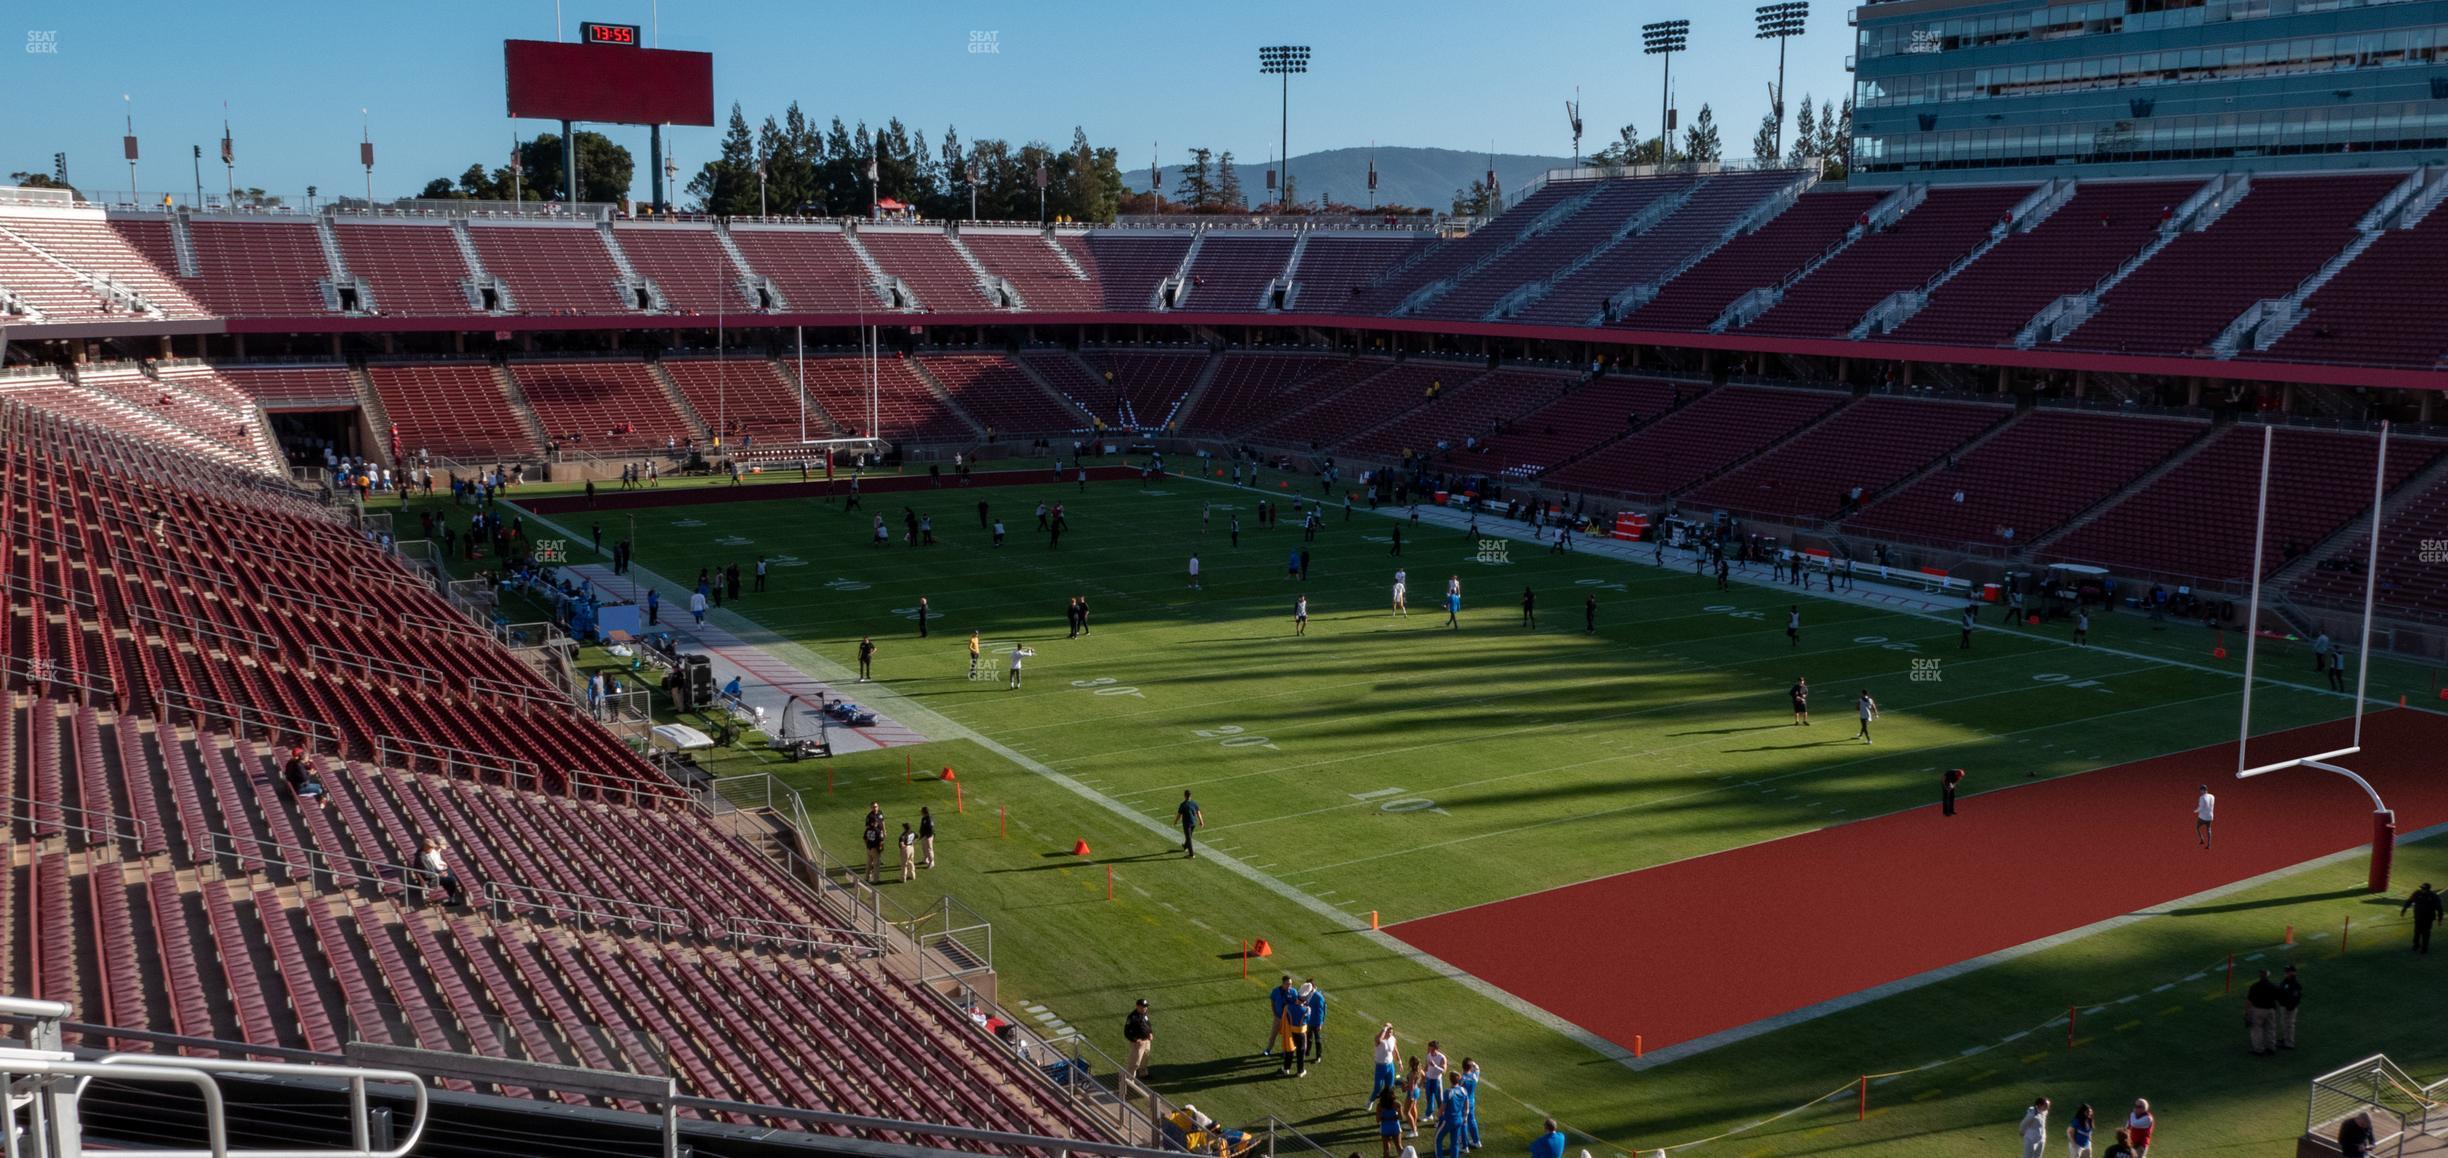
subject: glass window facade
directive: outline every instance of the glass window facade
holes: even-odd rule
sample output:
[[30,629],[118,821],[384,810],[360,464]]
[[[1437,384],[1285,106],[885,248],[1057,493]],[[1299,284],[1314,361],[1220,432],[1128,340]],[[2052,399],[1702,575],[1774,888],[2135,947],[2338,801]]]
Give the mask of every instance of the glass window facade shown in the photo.
[[1853,168],[1856,181],[2002,178],[2062,172],[2071,164],[2133,173],[2223,168],[2242,158],[2259,168],[2392,167],[2448,160],[2448,0],[1985,0],[1893,0],[1858,8]]

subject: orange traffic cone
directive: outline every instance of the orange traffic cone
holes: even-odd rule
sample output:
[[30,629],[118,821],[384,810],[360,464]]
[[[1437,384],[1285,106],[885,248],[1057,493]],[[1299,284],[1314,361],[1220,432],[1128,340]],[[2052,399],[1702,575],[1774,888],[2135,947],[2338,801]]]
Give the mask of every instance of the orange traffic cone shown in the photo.
[[1255,941],[1252,948],[1252,955],[1259,958],[1267,958],[1272,956],[1272,945],[1266,940],[1262,938]]
[[954,770],[951,766],[945,766],[942,770],[940,779],[944,781],[956,781],[957,777]]
[[1090,847],[1084,838],[1076,841],[1072,851],[1072,855],[1084,857],[1091,855]]

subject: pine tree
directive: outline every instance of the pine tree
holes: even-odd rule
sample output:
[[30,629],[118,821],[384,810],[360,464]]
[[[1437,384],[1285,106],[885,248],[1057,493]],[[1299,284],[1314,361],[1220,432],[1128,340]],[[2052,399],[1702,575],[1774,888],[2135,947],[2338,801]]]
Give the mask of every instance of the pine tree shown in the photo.
[[1219,209],[1226,212],[1239,212],[1247,209],[1248,205],[1236,167],[1233,153],[1227,149],[1217,158],[1217,200]]
[[1723,150],[1721,137],[1710,106],[1705,102],[1691,124],[1686,127],[1682,150],[1686,160],[1701,163],[1721,161]]
[[1772,164],[1777,161],[1779,154],[1777,136],[1779,125],[1778,118],[1772,112],[1763,116],[1752,143],[1754,160],[1764,164]]
[[1193,212],[1212,212],[1216,206],[1216,193],[1212,151],[1204,146],[1187,149],[1188,162],[1180,169],[1180,179],[1174,194],[1175,200]]
[[1807,93],[1796,108],[1794,128],[1787,160],[1797,166],[1818,156],[1816,145],[1816,124],[1813,100]]

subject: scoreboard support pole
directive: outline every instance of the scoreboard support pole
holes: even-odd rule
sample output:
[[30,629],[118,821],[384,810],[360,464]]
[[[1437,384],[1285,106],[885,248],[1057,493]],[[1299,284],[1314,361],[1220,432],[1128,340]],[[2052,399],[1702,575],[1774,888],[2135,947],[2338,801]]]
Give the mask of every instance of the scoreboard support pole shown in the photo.
[[561,123],[565,190],[565,203],[573,213],[578,202],[578,181],[574,139],[574,122],[564,119]]
[[654,213],[660,215],[668,212],[665,200],[665,180],[661,123],[650,126],[651,205]]

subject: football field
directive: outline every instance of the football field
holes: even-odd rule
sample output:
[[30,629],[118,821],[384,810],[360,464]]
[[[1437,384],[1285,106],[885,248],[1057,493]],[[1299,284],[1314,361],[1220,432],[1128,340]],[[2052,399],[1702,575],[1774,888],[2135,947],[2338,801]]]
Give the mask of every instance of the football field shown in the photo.
[[[2191,769],[2143,765],[2159,757],[2232,768],[2232,752],[2177,756],[2233,739],[2241,681],[2207,629],[2102,613],[2082,648],[2063,623],[2008,628],[1992,610],[1965,649],[1952,613],[1834,598],[1741,576],[1730,586],[1620,552],[1555,554],[1531,543],[1332,506],[1311,540],[1280,489],[1281,526],[1260,528],[1252,490],[1177,479],[871,492],[860,510],[753,486],[710,504],[551,514],[575,541],[634,533],[639,565],[663,577],[669,619],[699,567],[769,560],[772,584],[716,616],[826,679],[850,670],[862,635],[876,640],[871,705],[941,742],[813,765],[761,765],[803,785],[829,849],[854,850],[858,815],[875,798],[896,821],[951,805],[946,785],[904,782],[905,766],[959,765],[967,814],[945,819],[947,866],[907,889],[954,894],[993,919],[1007,1004],[1038,1007],[1118,1054],[1118,1017],[1135,995],[1159,1005],[1158,1087],[1219,1114],[1276,1113],[1330,1146],[1357,1138],[1365,1031],[1385,1018],[1490,1063],[1490,1125],[1507,1144],[1544,1112],[1617,1149],[1687,1140],[1790,1108],[1853,1076],[1916,1065],[1966,1030],[1945,996],[2017,975],[2030,1000],[1982,1016],[2031,1023],[2098,994],[2054,995],[2040,961],[2215,957],[2205,937],[2261,944],[2262,915],[2220,905],[2204,921],[2134,924],[1952,977],[1920,976],[1987,944],[1914,935],[1951,917],[1882,877],[1944,876],[1947,858],[1917,866],[1914,829],[1855,845],[1796,843],[1773,875],[1711,875],[1735,850],[1888,830],[1842,827],[1934,808],[1940,770],[1965,767],[1968,814],[2026,799],[2075,827],[1948,838],[2030,870],[1985,882],[1972,903],[2013,909],[2081,890],[2061,870],[2157,864],[2158,830],[2111,824],[2153,809],[2190,852]],[[2350,845],[2364,806],[2343,784],[2281,788],[2279,779],[2217,786],[2239,817],[2226,868],[2131,869],[2125,882],[2153,905],[2235,882],[2311,905],[2279,869]],[[1870,1136],[1821,1135],[1823,1108],[1722,1144],[1739,1154],[1963,1139],[1980,1123],[1898,1077]],[[1768,927],[1796,977],[1869,955],[1888,971],[1862,982],[1935,982],[1849,1011],[1753,969],[1711,993],[1707,960],[1745,926]],[[1298,1088],[1263,1081],[1264,987],[1286,968],[1332,994],[1329,1062]],[[2254,715],[2260,733],[2339,720],[2352,701],[2316,686],[2304,648],[2266,644]],[[2343,814],[2304,845],[2252,841],[2247,822],[2266,782],[2265,823],[2295,805]],[[2432,696],[2429,673],[2392,664],[2375,668],[2375,697]],[[1186,790],[1204,811],[1200,860],[1183,860],[1172,820]],[[2105,906],[1993,946],[2002,949],[2124,913],[2124,897],[2094,889]],[[1777,943],[1778,923],[1841,903],[1835,930]],[[2358,864],[2309,869],[2333,909]],[[903,545],[903,509],[932,518],[936,545]],[[1619,876],[1618,896],[1676,899],[1642,906],[1566,889]],[[1534,923],[1455,925],[1505,901]],[[1241,980],[1238,945],[1257,936],[1277,950]],[[1060,502],[1070,529],[1051,547],[1034,512]],[[1858,737],[1855,697],[1867,691],[1880,709],[1868,744]],[[1002,665],[1013,648],[1030,649],[1023,689],[1009,690]],[[1063,613],[1071,596],[1088,599],[1089,632],[1073,639]],[[1795,725],[1787,689],[1808,679],[1813,722]],[[965,642],[974,629],[987,649],[985,678],[971,678]],[[2087,773],[2048,796],[1980,798]],[[2126,790],[2153,775],[2183,780],[2163,799]],[[1437,605],[1450,578],[1464,593],[1456,627]],[[1397,568],[1408,572],[1410,614],[1389,607]],[[1010,530],[1001,547],[980,526],[980,501]],[[1569,993],[1501,976],[1572,975]],[[1697,982],[1643,985],[1681,965]],[[2097,846],[2082,841],[2091,809],[2103,819]],[[1294,601],[1306,595],[1311,620],[1295,635]],[[1899,1002],[1919,1032],[1898,1035]]]

